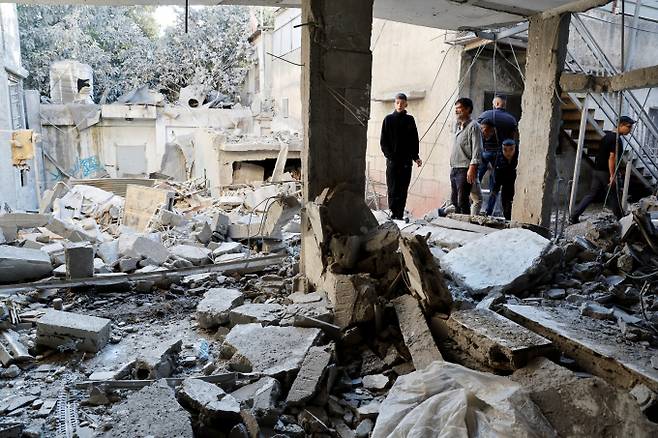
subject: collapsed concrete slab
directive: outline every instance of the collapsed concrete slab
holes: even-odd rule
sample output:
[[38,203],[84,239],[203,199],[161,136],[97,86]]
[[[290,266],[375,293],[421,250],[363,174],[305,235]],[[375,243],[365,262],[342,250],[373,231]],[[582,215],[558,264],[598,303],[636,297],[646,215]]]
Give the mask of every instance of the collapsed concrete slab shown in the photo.
[[184,380],[180,387],[177,390],[177,396],[182,405],[187,407],[199,413],[202,422],[214,422],[219,421],[238,422],[240,419],[240,404],[236,399],[229,395],[216,385],[197,379],[188,378]]
[[256,416],[262,420],[272,416],[271,414],[276,413],[276,404],[281,396],[281,385],[277,380],[268,376],[262,378],[255,382],[244,386],[231,393],[231,395],[240,403],[242,407],[248,409]]
[[178,356],[182,348],[182,340],[179,339],[173,342],[158,344],[155,348],[151,348],[138,356],[134,364],[133,373],[136,379],[141,380],[151,379],[152,380],[170,377],[177,365],[178,361]]
[[514,293],[522,291],[551,272],[561,259],[561,249],[553,244],[547,239],[529,230],[518,228],[497,231],[451,251],[441,259],[441,267],[447,273],[459,284],[475,294],[485,294],[491,291]]
[[173,390],[162,380],[131,394],[122,402],[114,406],[110,412],[112,419],[112,426],[109,430],[98,434],[104,438],[127,438],[153,436],[165,438],[193,438],[193,433],[189,415],[177,401]]
[[434,258],[425,241],[421,236],[403,234],[399,242],[400,249],[409,283],[409,287],[411,294],[415,296],[425,311],[435,310],[436,311],[449,312],[452,304],[452,296],[447,286],[440,270],[434,261]]
[[49,310],[37,321],[36,343],[54,348],[61,347],[65,347],[94,353],[100,351],[106,344],[110,337],[110,320],[96,317],[68,312]]
[[26,281],[42,278],[49,275],[53,269],[50,256],[45,252],[41,250],[22,248],[2,245],[0,248],[0,283],[6,283]]
[[212,288],[205,293],[203,298],[199,303],[196,310],[196,318],[200,327],[208,329],[229,322],[230,316],[230,310],[244,303],[244,297],[242,293],[236,289],[220,288]]
[[259,324],[246,324],[234,326],[226,337],[222,350],[224,356],[231,356],[238,353],[249,362],[253,372],[260,372],[271,376],[275,376],[298,370],[308,351],[318,339],[321,333],[319,329],[310,328],[263,326]]
[[331,360],[332,354],[329,347],[311,347],[307,354],[286,398],[286,403],[291,406],[302,404],[312,398],[318,390],[323,378],[325,371]]
[[452,338],[461,348],[486,365],[497,370],[513,370],[523,367],[534,357],[546,355],[552,351],[552,343],[547,339],[490,310],[484,309],[474,309],[452,312],[446,323]]
[[610,328],[605,321],[587,318],[581,318],[577,309],[550,307],[541,308],[530,306],[506,304],[503,313],[519,324],[551,340],[559,348],[575,360],[586,371],[603,378],[619,387],[630,389],[639,383],[643,383],[653,391],[658,393],[658,371],[651,366],[652,351],[648,349],[639,349],[628,343],[619,341],[619,331],[617,327]]
[[211,252],[209,249],[202,247],[190,245],[176,245],[170,248],[171,254],[186,260],[196,265],[200,265],[210,263],[210,257]]
[[435,361],[442,361],[443,358],[435,343],[424,316],[416,299],[410,295],[404,295],[392,300],[397,315],[400,328],[406,345],[411,355],[414,366],[416,370],[420,370],[426,367],[431,363]]
[[294,216],[300,212],[301,206],[296,197],[292,196],[286,196],[288,197],[279,198],[273,201],[268,207],[266,216],[262,226],[262,232],[264,236],[276,238],[280,238],[282,234],[282,227],[292,220]]

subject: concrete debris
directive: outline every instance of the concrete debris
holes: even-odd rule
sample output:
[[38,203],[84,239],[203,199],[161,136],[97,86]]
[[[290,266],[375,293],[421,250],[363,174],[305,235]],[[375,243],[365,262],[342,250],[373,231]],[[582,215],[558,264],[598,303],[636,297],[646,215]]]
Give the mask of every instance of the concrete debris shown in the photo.
[[244,297],[242,293],[235,289],[219,288],[212,288],[205,293],[203,298],[199,303],[196,310],[196,318],[200,327],[208,329],[228,323],[230,319],[230,310],[244,303]]
[[110,325],[111,321],[107,319],[67,312],[52,310],[47,310],[37,323],[36,342],[41,345],[56,348],[67,348],[95,353],[101,350],[110,339]]
[[2,245],[0,248],[0,283],[5,283],[26,281],[41,278],[51,273],[53,268],[50,258],[47,253],[40,250],[13,247]]
[[[533,232],[525,229],[518,228],[502,230],[492,233],[452,251],[441,259],[441,266],[457,283],[466,288],[474,294],[485,294],[493,290],[501,292],[516,293],[522,292],[548,275],[561,259],[561,248],[554,245],[548,240]],[[510,254],[514,254],[514,262],[500,264],[502,260],[509,260]],[[482,252],[483,247],[488,250]]]
[[65,249],[66,269],[66,277],[69,279],[76,279],[93,277],[94,273],[94,248],[85,242],[81,243],[68,245]]
[[278,323],[283,315],[284,307],[278,304],[244,304],[234,308],[230,312],[229,316],[231,327],[239,324],[258,323],[264,326]]
[[463,349],[492,369],[509,371],[523,367],[534,357],[547,355],[551,353],[552,345],[550,341],[490,310],[478,309],[452,312],[447,322],[447,326],[453,340]]
[[382,374],[378,374],[374,375],[367,375],[363,377],[363,384],[364,388],[371,390],[380,391],[384,389],[388,386],[389,382],[389,378]]
[[244,407],[248,408],[257,418],[263,418],[270,415],[281,395],[281,384],[275,379],[271,377],[264,377],[255,382],[244,386],[229,394],[240,403]]
[[200,265],[210,263],[210,256],[211,252],[209,249],[202,247],[190,245],[177,245],[169,249],[174,256],[181,258],[190,262],[194,265]]
[[334,318],[334,323],[342,328],[345,328],[355,323],[369,321],[374,318],[373,304],[376,296],[373,283],[367,274],[351,275],[344,275],[327,272],[324,277],[324,283],[323,288],[326,292],[330,303],[333,308]]
[[194,411],[199,413],[202,422],[214,423],[219,421],[235,423],[240,420],[240,403],[234,398],[216,385],[197,379],[191,379],[189,378],[184,380],[182,384],[177,391],[177,397],[183,405]]
[[308,351],[319,338],[320,330],[311,328],[264,326],[252,323],[233,327],[226,337],[223,347],[223,354],[229,357],[237,353],[246,359],[254,372],[259,372],[272,376],[298,371]]
[[452,296],[446,285],[442,274],[438,267],[434,262],[434,259],[426,243],[422,237],[418,236],[403,235],[400,240],[400,249],[409,283],[409,291],[417,298],[424,310],[446,311],[449,310],[452,304]]
[[173,342],[160,344],[139,355],[136,359],[133,368],[133,374],[136,379],[141,380],[155,380],[171,376],[176,368],[178,360],[178,356],[181,351],[183,341],[179,339]]
[[411,355],[415,369],[420,370],[428,366],[435,361],[442,361],[443,357],[437,347],[416,299],[409,295],[404,295],[393,300],[393,302],[402,334],[406,345]]
[[332,357],[331,347],[311,347],[306,356],[286,398],[286,403],[291,406],[302,404],[311,399],[316,393],[321,383],[327,367]]

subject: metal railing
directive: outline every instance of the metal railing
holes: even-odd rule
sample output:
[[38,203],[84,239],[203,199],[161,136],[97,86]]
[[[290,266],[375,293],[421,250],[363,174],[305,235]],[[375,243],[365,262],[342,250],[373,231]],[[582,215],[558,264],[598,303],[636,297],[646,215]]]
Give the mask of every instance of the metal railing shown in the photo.
[[[617,93],[591,93],[592,99],[610,124],[616,125],[619,114],[619,98],[621,97],[625,115],[628,115],[637,121],[632,132],[627,138],[626,145],[634,152],[630,154],[636,162],[642,163],[644,177],[650,179],[649,183],[654,186],[658,180],[658,128],[634,94],[628,90]],[[573,31],[583,42],[596,61],[598,65],[585,69],[570,50],[567,55],[566,69],[573,72],[600,75],[614,75],[620,72],[608,58],[578,14],[573,14],[571,22]],[[578,95],[574,93],[569,93],[571,99],[578,105]],[[602,130],[592,118],[591,123],[603,135]]]

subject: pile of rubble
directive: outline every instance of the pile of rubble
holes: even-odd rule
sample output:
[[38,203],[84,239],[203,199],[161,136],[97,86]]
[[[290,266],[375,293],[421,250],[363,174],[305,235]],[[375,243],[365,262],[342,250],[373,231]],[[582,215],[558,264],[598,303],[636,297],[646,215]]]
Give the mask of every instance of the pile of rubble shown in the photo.
[[[205,198],[201,186],[166,182],[155,188],[138,188],[137,203],[130,186],[125,198],[85,185],[52,194],[52,211],[39,214],[5,213],[0,219],[8,243],[2,249],[44,252],[42,271],[35,258],[4,257],[0,270],[29,273],[29,278],[45,278],[56,267],[68,278],[0,288],[10,295],[0,309],[0,435],[12,436],[201,437],[315,436],[368,437],[457,434],[470,437],[474,427],[485,436],[655,436],[658,385],[657,310],[654,289],[658,241],[652,221],[658,202],[644,199],[620,224],[604,214],[566,230],[566,238],[549,240],[546,230],[521,224],[458,215],[399,225],[368,209],[361,196],[347,186],[327,189],[301,209],[295,182],[236,188],[216,199]],[[102,259],[101,272],[90,272],[88,260]],[[64,251],[50,253],[42,248],[59,243]],[[304,263],[305,277],[299,274],[299,262]]]

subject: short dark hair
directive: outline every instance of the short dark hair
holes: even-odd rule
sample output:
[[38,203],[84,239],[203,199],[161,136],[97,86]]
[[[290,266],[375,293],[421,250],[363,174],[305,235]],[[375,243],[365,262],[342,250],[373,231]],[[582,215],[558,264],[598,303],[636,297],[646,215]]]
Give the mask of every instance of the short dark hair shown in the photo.
[[405,100],[406,101],[408,100],[406,94],[400,92],[396,94],[395,99]]
[[469,98],[463,97],[456,100],[455,105],[461,104],[463,107],[468,108],[472,113],[473,109],[473,103],[471,99]]
[[484,118],[480,123],[480,125],[486,125],[491,127],[495,127],[495,125],[493,121],[489,118]]
[[516,143],[514,139],[506,139],[502,141],[502,146],[516,146]]
[[507,100],[507,96],[502,94],[496,94],[494,97],[495,100],[497,98],[503,100],[505,103]]

